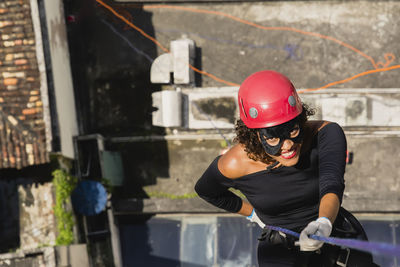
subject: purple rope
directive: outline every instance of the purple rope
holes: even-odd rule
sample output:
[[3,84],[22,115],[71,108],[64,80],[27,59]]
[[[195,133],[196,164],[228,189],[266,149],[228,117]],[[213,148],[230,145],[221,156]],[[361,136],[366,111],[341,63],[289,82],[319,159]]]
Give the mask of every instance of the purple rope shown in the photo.
[[[361,240],[351,239],[338,238],[334,237],[325,237],[313,235],[310,235],[310,238],[334,245],[347,247],[368,252],[375,254],[380,254],[393,256],[400,257],[400,246],[386,243],[374,242],[370,242]],[[299,238],[300,234],[296,232],[280,227],[272,226],[267,225],[267,227],[273,230],[282,232],[293,236]]]

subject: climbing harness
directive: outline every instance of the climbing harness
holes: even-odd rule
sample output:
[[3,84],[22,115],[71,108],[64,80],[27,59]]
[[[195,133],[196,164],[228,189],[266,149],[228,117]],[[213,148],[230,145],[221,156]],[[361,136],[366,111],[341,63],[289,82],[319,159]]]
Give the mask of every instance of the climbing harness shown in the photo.
[[[309,237],[316,240],[322,241],[329,244],[343,247],[356,249],[374,254],[380,254],[393,256],[400,257],[400,246],[386,243],[377,242],[373,242],[361,240],[343,238],[331,237],[326,237],[311,235]],[[300,234],[296,232],[280,227],[266,225],[265,227],[269,229],[293,236],[294,237],[299,238]]]

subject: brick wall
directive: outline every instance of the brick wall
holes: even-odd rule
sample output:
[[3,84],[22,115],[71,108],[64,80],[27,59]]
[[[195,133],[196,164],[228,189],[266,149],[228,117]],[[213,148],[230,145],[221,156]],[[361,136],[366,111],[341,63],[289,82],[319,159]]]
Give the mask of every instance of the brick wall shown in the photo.
[[40,89],[40,75],[37,62],[36,55],[35,39],[31,15],[29,0],[16,0],[12,1],[0,1],[0,68],[1,72],[0,81],[0,168],[21,168],[26,166],[45,163],[49,161],[48,155],[46,151],[45,128],[45,124],[43,118],[43,104],[41,100]]

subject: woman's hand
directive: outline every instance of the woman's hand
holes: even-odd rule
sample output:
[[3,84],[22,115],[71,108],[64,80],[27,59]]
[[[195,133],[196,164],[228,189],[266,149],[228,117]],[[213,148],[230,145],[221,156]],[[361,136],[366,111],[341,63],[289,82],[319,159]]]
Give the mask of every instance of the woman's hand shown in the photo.
[[324,237],[329,237],[331,233],[332,229],[332,225],[329,219],[325,217],[321,217],[314,221],[310,222],[305,229],[301,232],[299,240],[300,250],[303,251],[313,251],[317,250],[322,247],[323,243],[323,241],[321,241],[309,238],[309,235],[314,235]]

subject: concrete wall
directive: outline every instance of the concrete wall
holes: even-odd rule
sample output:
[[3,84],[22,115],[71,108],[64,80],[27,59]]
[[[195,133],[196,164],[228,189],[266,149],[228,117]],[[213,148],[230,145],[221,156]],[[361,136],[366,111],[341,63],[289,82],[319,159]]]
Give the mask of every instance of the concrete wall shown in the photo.
[[[371,127],[400,127],[400,120],[398,115],[400,111],[400,89],[394,88],[389,89],[385,88],[374,89],[368,88],[359,88],[355,89],[349,88],[339,89],[335,88],[301,94],[302,90],[298,90],[302,100],[316,110],[316,115],[311,119],[334,121],[345,127],[363,127],[367,130]],[[239,112],[237,105],[237,87],[224,87],[220,88],[200,88],[183,90],[184,97],[187,99],[187,104],[183,107],[185,120],[183,124],[187,129],[233,129],[235,121],[238,117]]]
[[87,2],[71,1],[65,4],[65,10],[69,19],[67,25],[74,82],[78,94],[80,115],[79,120],[85,127],[83,134],[98,132],[110,135],[134,135],[144,130],[155,132],[161,128],[151,127],[149,116],[152,110],[150,92],[161,89],[150,84],[149,74],[154,60],[171,49],[171,41],[186,37],[192,39],[196,43],[194,67],[207,73],[195,73],[196,87],[207,88],[233,86],[241,83],[249,74],[262,69],[277,69],[292,79],[295,86],[300,89],[317,88],[333,83],[335,88],[399,88],[398,62],[399,48],[396,44],[399,23],[396,15],[400,8],[400,2],[348,1],[289,1],[192,3],[163,5],[136,5],[128,2],[105,5],[100,2],[93,4]]
[[49,182],[44,184],[30,184],[18,186],[19,205],[20,249],[34,249],[43,246],[54,246],[55,244],[57,231],[56,228],[56,221],[54,215],[53,208],[55,204],[55,198],[53,194],[53,185]]
[[[169,165],[170,171],[168,177],[162,176],[155,170],[150,174],[140,166],[149,159],[144,158],[140,161],[126,159],[128,164],[135,164],[138,173],[142,169],[142,176],[135,177],[136,185],[142,189],[147,197],[141,200],[143,193],[130,196],[137,200],[121,200],[116,203],[116,213],[122,214],[126,212],[140,213],[203,212],[222,212],[196,197],[193,187],[195,183],[214,158],[220,154],[224,148],[224,139],[219,136],[200,136],[187,140],[167,140],[169,151]],[[355,212],[399,212],[400,202],[398,198],[400,192],[399,181],[400,171],[397,165],[397,157],[387,155],[396,155],[400,140],[400,134],[383,133],[367,134],[363,135],[350,131],[345,131],[348,143],[348,149],[353,155],[353,162],[346,167],[345,179],[346,185],[343,204],[345,208]],[[152,146],[163,145],[160,141],[154,141]],[[129,191],[132,187],[126,187],[125,190]],[[129,186],[133,181],[127,181]],[[130,180],[130,176],[125,179]]]
[[53,77],[55,94],[56,108],[59,125],[60,142],[62,155],[69,158],[74,158],[73,142],[72,137],[78,135],[78,127],[73,85],[70,64],[69,54],[64,15],[63,5],[62,1],[45,0],[44,3],[46,21],[48,32],[48,40],[50,47],[51,66]]
[[[19,255],[1,255],[0,258],[5,259],[11,258],[18,259],[23,258],[29,254],[37,254],[36,249],[43,248],[55,245],[56,235],[56,223],[53,211],[53,207],[56,203],[53,195],[53,187],[51,183],[36,183],[29,179],[17,179],[0,182],[0,233],[1,237],[0,246],[0,252],[5,253],[11,251],[17,250]],[[40,250],[43,254],[45,250]]]
[[53,247],[46,247],[31,249],[19,250],[18,252],[10,253],[0,254],[0,266],[15,267],[63,267],[67,266],[72,267],[89,267],[89,260],[87,256],[87,249],[85,244],[76,244],[76,245]]
[[43,247],[45,248],[40,248],[21,251],[16,252],[12,253],[0,254],[0,266],[15,267],[30,267],[34,266],[43,267],[52,267],[61,266],[56,264],[56,257],[54,248],[50,247]]
[[[105,136],[105,150],[121,153],[125,177],[123,186],[114,190],[114,209],[118,219],[129,213],[141,215],[125,223],[131,226],[139,221],[138,235],[142,237],[148,234],[139,227],[145,225],[143,213],[218,213],[222,212],[196,197],[193,185],[211,161],[225,149],[233,136],[232,126],[237,114],[235,96],[238,84],[251,73],[263,69],[276,69],[290,77],[299,90],[327,86],[335,89],[302,94],[303,99],[318,107],[318,119],[338,120],[346,129],[350,150],[354,155],[354,162],[347,168],[344,206],[357,212],[374,211],[398,212],[399,204],[396,196],[398,175],[396,158],[386,156],[397,154],[399,122],[396,116],[399,98],[398,91],[390,89],[399,87],[398,42],[400,1],[281,1],[192,3],[161,5],[110,2],[73,0],[64,2],[68,21],[67,25],[74,83],[77,94],[79,121],[84,134],[98,133]],[[196,88],[180,85],[183,93],[185,114],[183,127],[165,129],[151,125],[151,114],[154,109],[150,93],[162,89],[175,89],[174,84],[161,87],[150,84],[149,74],[153,61],[170,50],[170,42],[183,36],[196,42],[194,66],[207,72],[195,75]],[[162,257],[170,244],[163,239],[153,243],[160,248]],[[123,256],[131,256],[142,252],[141,248],[127,249]],[[187,249],[189,242],[182,245],[181,250]],[[171,234],[162,227],[161,233]],[[135,245],[137,239],[128,237]],[[151,250],[144,246],[144,250],[150,254]],[[126,19],[117,18],[115,12]]]
[[[68,25],[73,60],[79,84],[87,84],[89,99],[83,107],[90,109],[82,119],[93,123],[87,128],[105,135],[108,141],[105,149],[122,152],[125,177],[121,198],[134,198],[126,208],[146,209],[155,212],[188,210],[193,203],[193,184],[215,156],[223,149],[233,136],[232,129],[237,113],[235,98],[237,87],[249,74],[262,69],[276,69],[287,75],[298,89],[304,101],[316,107],[318,112],[315,118],[336,121],[345,127],[350,149],[354,154],[354,163],[348,167],[345,206],[360,210],[397,210],[396,204],[385,206],[383,202],[397,201],[385,192],[397,193],[396,158],[386,156],[381,147],[388,147],[395,156],[400,124],[398,114],[400,75],[398,37],[400,2],[392,1],[265,1],[261,2],[225,2],[160,5],[145,4],[139,6],[128,3],[120,4],[116,2],[106,6],[98,1],[96,5],[79,5],[77,1],[67,4],[66,12],[77,19]],[[165,129],[148,125],[152,107],[148,92],[160,90],[147,83],[151,65],[157,57],[169,51],[171,41],[180,39],[183,35],[196,43],[194,66],[208,73],[196,74],[196,88],[180,85],[184,98],[184,110],[183,127]],[[360,187],[364,178],[384,180],[379,187]],[[303,89],[328,87],[311,93]],[[373,199],[382,199],[382,204],[373,205]],[[126,135],[125,139],[109,138],[116,135]],[[115,16],[110,9],[124,17],[125,21]],[[375,157],[375,166],[371,168],[370,157]],[[365,201],[373,190],[375,198]],[[201,206],[197,210],[215,211]],[[161,89],[176,89],[173,84]],[[358,201],[364,201],[368,206],[357,205]],[[81,37],[85,38],[86,43],[80,43]],[[155,38],[152,42],[146,33]],[[141,132],[140,125],[147,131]]]
[[[400,172],[397,166],[397,158],[389,155],[396,155],[400,139],[400,122],[398,118],[400,89],[347,89],[333,89],[301,94],[302,100],[315,108],[317,112],[312,119],[319,119],[338,122],[345,130],[348,142],[348,149],[352,156],[352,162],[348,165],[345,177],[346,181],[346,190],[344,200],[344,206],[354,211],[363,212],[373,211],[398,212],[400,206],[396,196],[400,193],[398,188]],[[147,175],[136,179],[142,182],[144,191],[151,197],[174,198],[194,195],[193,185],[214,157],[221,153],[227,145],[225,139],[230,142],[233,137],[233,122],[237,116],[236,100],[237,88],[232,87],[226,88],[207,88],[187,89],[182,92],[187,97],[187,104],[184,110],[187,120],[185,124],[187,128],[176,129],[172,134],[164,137],[168,145],[169,178],[160,176],[155,172],[150,181]],[[191,206],[193,210],[205,208],[187,199],[175,203],[178,211],[184,203]],[[165,201],[163,205],[154,200],[159,212],[171,211]],[[142,206],[149,211],[156,210],[146,199]],[[131,161],[128,165],[144,166],[137,162]],[[188,130],[198,130],[196,134],[189,134]],[[209,129],[205,132],[200,133],[198,129]],[[213,207],[208,211],[216,211]]]
[[[277,69],[290,77],[297,88],[317,88],[332,82],[343,80],[366,71],[399,65],[400,49],[397,45],[399,26],[397,14],[400,10],[400,3],[395,1],[361,1],[266,1],[264,2],[196,4],[161,6],[143,5],[143,11],[151,13],[155,36],[159,43],[168,48],[171,40],[177,39],[184,35],[194,40],[201,51],[200,68],[215,76],[228,82],[240,84],[243,79],[253,72],[263,69]],[[369,74],[337,86],[343,88],[385,88],[398,87],[399,77],[399,69]],[[223,86],[225,84],[203,74],[201,87]],[[135,19],[134,25],[146,30],[146,25]],[[141,12],[136,9],[125,9],[133,13]],[[165,53],[160,48],[158,54]]]

